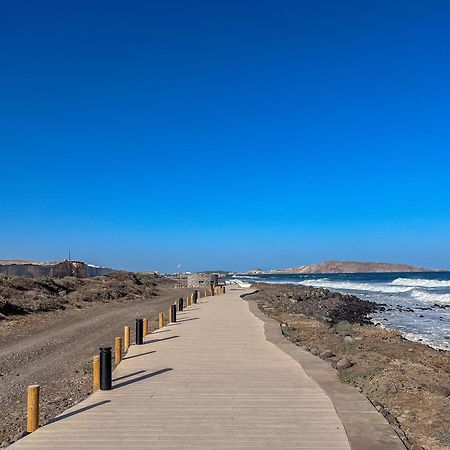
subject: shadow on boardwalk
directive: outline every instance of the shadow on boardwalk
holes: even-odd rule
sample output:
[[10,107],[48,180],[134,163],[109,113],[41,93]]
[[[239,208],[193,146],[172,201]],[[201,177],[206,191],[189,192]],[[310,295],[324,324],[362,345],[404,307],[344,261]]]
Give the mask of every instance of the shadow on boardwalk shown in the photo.
[[59,416],[47,422],[47,424],[51,424],[75,415],[86,411],[102,405],[106,404],[110,402],[110,400],[104,400],[78,409]]
[[[154,339],[146,341],[145,341],[143,345],[151,344],[154,343],[169,340],[174,339],[180,337],[177,335],[173,336],[172,336],[165,338],[158,339]],[[173,325],[172,323],[171,325]]]
[[166,368],[153,372],[149,373],[133,379],[126,381],[124,381],[118,384],[113,386],[113,389],[117,389],[146,379],[157,376],[162,374],[174,370],[171,368]]
[[134,358],[139,357],[150,354],[155,353],[154,349],[153,351],[149,351],[144,353],[142,353],[135,355],[124,357],[123,360],[133,359]]

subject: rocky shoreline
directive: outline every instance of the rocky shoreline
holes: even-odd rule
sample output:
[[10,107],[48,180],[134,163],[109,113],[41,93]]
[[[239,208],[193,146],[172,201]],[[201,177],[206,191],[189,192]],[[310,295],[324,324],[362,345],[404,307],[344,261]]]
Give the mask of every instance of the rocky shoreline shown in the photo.
[[326,289],[307,286],[279,285],[261,283],[253,286],[259,290],[245,299],[257,301],[259,307],[264,313],[280,322],[284,336],[316,356],[322,358],[336,369],[341,380],[356,387],[366,396],[393,427],[408,448],[416,450],[425,449],[441,450],[450,448],[450,432],[448,426],[450,419],[450,353],[404,339],[398,332],[380,327],[371,323],[370,315],[385,306],[353,296],[333,292]]

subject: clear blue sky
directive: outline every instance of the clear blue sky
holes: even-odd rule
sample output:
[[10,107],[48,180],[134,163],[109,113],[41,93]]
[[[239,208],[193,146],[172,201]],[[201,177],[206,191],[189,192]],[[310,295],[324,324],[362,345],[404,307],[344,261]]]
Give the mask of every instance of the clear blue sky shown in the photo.
[[47,1],[0,0],[0,257],[43,260],[64,259],[70,249],[74,258],[120,268],[174,270],[180,263],[185,270],[287,267],[331,258],[402,262],[450,269],[450,4],[447,0],[331,1]]

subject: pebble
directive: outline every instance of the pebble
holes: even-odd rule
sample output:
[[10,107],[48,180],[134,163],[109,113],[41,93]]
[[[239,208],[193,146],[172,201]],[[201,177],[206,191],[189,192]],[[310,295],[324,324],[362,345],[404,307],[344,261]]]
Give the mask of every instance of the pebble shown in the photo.
[[341,331],[345,330],[350,326],[350,322],[346,320],[342,320],[335,324],[334,327],[337,331]]
[[336,368],[339,370],[343,370],[352,367],[353,364],[351,360],[347,358],[343,358],[336,362]]
[[353,339],[350,335],[346,335],[344,338],[344,343],[349,344],[353,343]]

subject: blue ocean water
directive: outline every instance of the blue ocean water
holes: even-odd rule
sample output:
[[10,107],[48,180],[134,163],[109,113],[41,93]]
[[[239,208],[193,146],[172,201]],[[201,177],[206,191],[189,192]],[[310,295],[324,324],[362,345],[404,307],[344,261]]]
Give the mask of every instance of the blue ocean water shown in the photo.
[[234,278],[247,282],[287,283],[296,285],[300,284],[326,288],[331,290],[355,295],[362,298],[386,305],[386,309],[372,316],[373,322],[378,323],[385,327],[399,330],[405,338],[427,344],[437,348],[450,350],[450,272],[424,272],[422,273],[383,273],[298,275],[288,274],[250,275],[235,275]]

